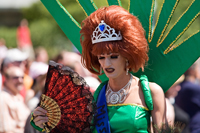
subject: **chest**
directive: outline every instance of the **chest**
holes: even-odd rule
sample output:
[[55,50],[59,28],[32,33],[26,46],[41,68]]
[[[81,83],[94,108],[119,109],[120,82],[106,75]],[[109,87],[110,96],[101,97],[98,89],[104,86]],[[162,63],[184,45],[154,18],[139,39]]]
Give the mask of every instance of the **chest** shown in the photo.
[[150,112],[146,110],[142,107],[135,105],[124,105],[120,106],[109,106],[107,107],[108,111],[108,115],[110,124],[111,132],[119,133],[121,132],[126,133],[130,133],[142,132],[147,133],[150,121]]
[[6,106],[3,108],[7,109],[7,112],[6,113],[13,119],[21,121],[22,120],[26,120],[29,114],[29,110],[25,105],[22,97],[20,96],[10,96],[6,95],[6,97],[4,94],[4,101]]
[[141,87],[137,86],[133,87],[132,87],[129,94],[127,96],[126,101],[125,99],[124,104],[131,104],[129,103],[133,104],[140,105],[144,107],[147,107],[145,101],[144,95],[142,90]]

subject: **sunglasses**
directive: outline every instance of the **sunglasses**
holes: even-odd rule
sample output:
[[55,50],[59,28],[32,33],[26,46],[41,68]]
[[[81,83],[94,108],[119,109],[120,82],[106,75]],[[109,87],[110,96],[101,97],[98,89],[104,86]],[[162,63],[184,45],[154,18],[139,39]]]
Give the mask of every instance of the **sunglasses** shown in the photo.
[[9,78],[16,80],[20,78],[24,79],[24,76],[14,76]]

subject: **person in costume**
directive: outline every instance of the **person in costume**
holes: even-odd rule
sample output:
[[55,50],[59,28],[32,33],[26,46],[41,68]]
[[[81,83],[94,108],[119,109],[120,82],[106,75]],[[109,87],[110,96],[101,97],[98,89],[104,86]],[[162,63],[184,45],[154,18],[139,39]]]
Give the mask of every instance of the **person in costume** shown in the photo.
[[[104,72],[108,79],[109,80],[103,82],[97,89],[94,95],[94,101],[97,105],[97,113],[94,117],[94,121],[95,127],[92,131],[94,132],[137,133],[137,132],[144,133],[150,132],[150,118],[152,115],[153,127],[158,128],[153,131],[156,132],[166,124],[166,119],[165,98],[164,93],[161,87],[155,83],[149,82],[145,75],[141,75],[141,77],[137,77],[132,74],[140,69],[143,70],[148,60],[148,50],[149,50],[147,41],[145,37],[145,32],[141,24],[138,19],[120,6],[110,6],[106,7],[100,8],[87,17],[82,23],[81,35],[82,55],[82,64],[91,72],[100,75]],[[44,117],[47,111],[38,106],[33,113],[35,125],[43,129],[43,123],[48,122],[48,117]]]

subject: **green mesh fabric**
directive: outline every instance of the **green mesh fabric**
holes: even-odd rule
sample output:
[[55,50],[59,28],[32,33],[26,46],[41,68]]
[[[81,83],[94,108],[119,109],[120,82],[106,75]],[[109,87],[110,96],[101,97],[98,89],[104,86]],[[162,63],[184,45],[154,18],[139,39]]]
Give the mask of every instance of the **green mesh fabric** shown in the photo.
[[[149,61],[147,67],[146,67],[144,72],[139,72],[135,75],[140,76],[142,73],[148,76],[149,81],[151,81],[155,82],[160,85],[163,89],[165,91],[167,91],[172,84],[193,64],[200,55],[200,52],[198,52],[200,49],[200,41],[198,37],[200,33],[198,28],[197,33],[192,36],[187,40],[181,44],[178,44],[179,46],[175,48],[172,47],[173,50],[167,53],[163,53],[165,52],[173,41],[176,41],[176,37],[180,37],[181,33],[182,32],[187,29],[188,24],[192,21],[199,12],[200,10],[197,6],[200,6],[200,0],[192,0],[194,1],[190,8],[174,26],[162,43],[158,46],[158,41],[160,37],[161,36],[165,26],[169,24],[171,17],[171,13],[173,16],[173,11],[175,10],[177,5],[179,2],[179,0],[165,0],[161,13],[160,13],[157,25],[155,28],[155,30],[154,34],[148,34],[148,40],[150,49],[149,54]],[[149,40],[150,36],[152,36],[152,41]],[[138,13],[136,16],[139,15]],[[166,22],[169,21],[168,23]]]
[[79,4],[83,7],[82,8],[88,16],[97,9],[97,8],[94,2],[90,0],[79,0]]
[[117,5],[121,6],[121,1],[119,0],[107,0],[108,4],[111,5]]
[[134,15],[137,16],[137,17],[140,21],[142,23],[144,30],[145,28],[146,34],[146,38],[148,37],[149,25],[149,17],[151,12],[152,0],[130,0],[130,7],[129,12]]
[[[162,34],[166,33],[166,29],[180,0],[163,0],[163,4],[154,30],[152,30],[153,24],[153,19],[155,0],[130,0],[130,8],[129,12],[138,17],[142,24],[146,32],[146,37],[148,41],[150,49],[149,54],[149,62],[145,68],[144,72],[140,71],[133,74],[139,77],[146,74],[150,82],[155,82],[161,86],[166,92],[172,84],[197,60],[200,55],[200,39],[198,38],[200,35],[200,29],[199,29],[182,42],[176,45],[174,45],[198,16],[200,15],[200,0],[192,0],[191,3],[186,10],[174,25],[169,32],[166,37]],[[61,4],[58,0],[41,0],[41,1],[51,14],[57,22],[60,27],[66,35],[81,53],[82,50],[79,39],[80,37],[80,25],[73,17]],[[77,4],[79,4],[85,13],[89,15],[97,9],[97,7],[93,1],[94,0],[77,0]],[[121,0],[107,0],[108,5],[117,5],[121,6]],[[103,81],[107,81],[107,76],[103,75],[99,77]]]

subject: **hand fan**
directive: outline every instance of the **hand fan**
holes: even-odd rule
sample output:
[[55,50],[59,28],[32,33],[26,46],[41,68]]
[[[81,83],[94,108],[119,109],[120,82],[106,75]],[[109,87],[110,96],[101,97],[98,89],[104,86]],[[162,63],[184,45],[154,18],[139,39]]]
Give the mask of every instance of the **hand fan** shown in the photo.
[[90,132],[90,129],[92,117],[94,113],[93,109],[93,105],[92,103],[93,97],[90,91],[89,92],[89,87],[86,83],[82,77],[81,77],[75,72],[68,67],[66,67],[60,64],[50,61],[49,63],[49,67],[46,80],[44,92],[41,97],[40,107],[41,107],[47,110],[47,115],[49,119],[48,122],[44,124],[45,131],[47,132],[56,133],[65,133]]

